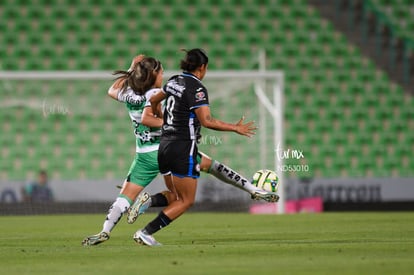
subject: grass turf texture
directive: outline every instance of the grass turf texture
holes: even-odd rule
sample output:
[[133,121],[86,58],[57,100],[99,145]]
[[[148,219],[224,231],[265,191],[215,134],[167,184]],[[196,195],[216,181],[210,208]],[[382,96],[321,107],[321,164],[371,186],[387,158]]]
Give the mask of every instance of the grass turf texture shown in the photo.
[[95,234],[100,230],[105,215],[16,216],[0,216],[0,268],[4,274],[412,274],[414,267],[414,213],[403,212],[395,213],[342,213],[279,215],[267,215],[195,213],[186,214],[166,228],[156,234],[157,239],[165,246],[153,248],[136,245],[131,236],[140,227],[153,218],[155,214],[147,214],[140,217],[134,225],[128,225],[123,218],[113,232],[109,241],[94,247],[81,247],[81,241],[86,235]]

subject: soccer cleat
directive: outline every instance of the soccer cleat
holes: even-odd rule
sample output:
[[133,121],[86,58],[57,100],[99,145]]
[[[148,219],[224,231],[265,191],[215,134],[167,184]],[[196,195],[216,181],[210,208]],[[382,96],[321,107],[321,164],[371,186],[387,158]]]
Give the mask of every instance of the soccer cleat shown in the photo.
[[252,199],[257,200],[261,200],[259,199],[269,202],[278,202],[279,198],[279,197],[276,193],[272,192],[262,191],[255,191],[251,196]]
[[133,237],[135,241],[139,244],[141,244],[149,246],[161,246],[162,244],[156,241],[154,237],[151,235],[147,234],[142,230],[138,230],[134,235]]
[[139,215],[143,214],[146,210],[150,207],[151,201],[150,195],[146,192],[143,192],[134,203],[128,210],[127,217],[127,221],[129,224],[133,224],[135,222]]
[[104,232],[103,232],[98,233],[98,234],[87,237],[82,241],[82,245],[84,246],[88,246],[97,245],[109,239],[110,237],[108,233]]

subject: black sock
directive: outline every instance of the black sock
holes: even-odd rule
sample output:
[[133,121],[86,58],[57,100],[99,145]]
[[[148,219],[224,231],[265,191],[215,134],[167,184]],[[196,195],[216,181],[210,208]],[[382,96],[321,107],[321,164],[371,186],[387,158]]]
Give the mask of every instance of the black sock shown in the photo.
[[157,217],[154,220],[147,224],[147,226],[143,229],[147,232],[146,233],[151,235],[155,233],[172,222],[172,220],[161,211]]
[[168,206],[168,201],[166,197],[162,193],[158,193],[152,196],[151,197],[151,207],[163,207]]

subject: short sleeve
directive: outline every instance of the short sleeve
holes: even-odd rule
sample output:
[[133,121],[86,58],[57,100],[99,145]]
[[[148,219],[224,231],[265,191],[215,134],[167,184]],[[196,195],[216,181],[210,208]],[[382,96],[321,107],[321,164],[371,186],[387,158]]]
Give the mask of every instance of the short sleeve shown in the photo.
[[150,101],[149,101],[152,96],[160,91],[163,91],[160,89],[153,89],[149,91],[145,94],[146,101],[145,106],[146,107],[151,106],[151,105]]
[[146,101],[146,99],[145,95],[137,95],[132,89],[128,87],[127,89],[119,92],[118,95],[118,101],[123,102],[125,102],[134,105],[139,105]]
[[199,86],[194,89],[187,95],[189,96],[188,101],[190,110],[195,109],[202,106],[208,106],[209,104],[207,89],[203,86]]

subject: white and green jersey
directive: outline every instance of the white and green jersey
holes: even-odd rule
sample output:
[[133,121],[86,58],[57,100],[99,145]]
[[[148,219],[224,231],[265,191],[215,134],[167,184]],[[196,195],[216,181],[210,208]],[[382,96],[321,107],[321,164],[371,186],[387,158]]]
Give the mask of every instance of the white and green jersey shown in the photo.
[[134,133],[136,137],[136,153],[143,153],[150,152],[158,150],[159,145],[160,141],[160,135],[161,133],[160,128],[154,128],[146,126],[142,124],[142,114],[145,106],[150,106],[149,99],[152,95],[159,91],[159,89],[152,89],[147,91],[145,95],[137,95],[132,89],[128,87],[125,91],[119,92],[118,97],[118,101],[125,102],[128,110],[131,121],[132,121]]

